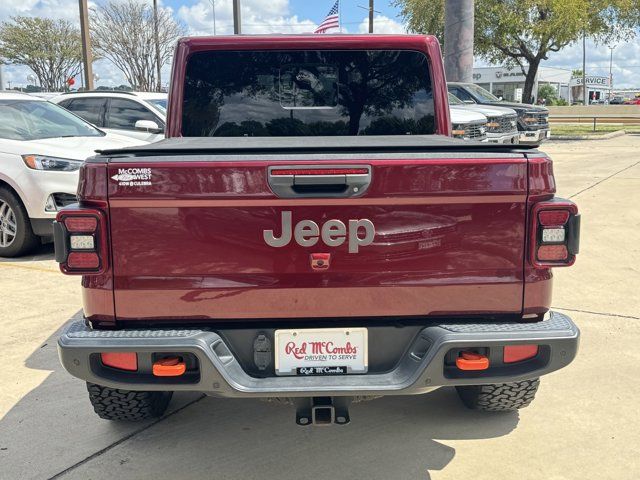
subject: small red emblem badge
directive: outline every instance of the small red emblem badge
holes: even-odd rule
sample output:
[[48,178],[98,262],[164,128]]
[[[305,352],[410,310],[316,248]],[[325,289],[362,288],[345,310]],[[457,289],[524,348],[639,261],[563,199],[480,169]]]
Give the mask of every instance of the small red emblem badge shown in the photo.
[[310,255],[310,260],[312,269],[317,270],[327,270],[330,265],[331,253],[314,253]]

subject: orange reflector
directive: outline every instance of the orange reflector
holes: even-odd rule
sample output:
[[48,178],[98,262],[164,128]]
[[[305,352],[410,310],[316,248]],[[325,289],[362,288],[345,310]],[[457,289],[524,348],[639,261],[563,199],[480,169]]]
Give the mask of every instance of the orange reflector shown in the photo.
[[73,252],[68,255],[66,264],[68,268],[73,269],[97,269],[100,265],[100,260],[97,253],[87,253]]
[[185,362],[181,361],[179,357],[168,357],[154,362],[153,367],[153,375],[156,376],[163,377],[180,376],[184,374],[186,370],[186,366]]
[[503,359],[504,363],[513,363],[521,361],[535,357],[538,353],[538,345],[510,345],[504,347]]
[[68,217],[64,219],[64,223],[66,228],[69,232],[94,232],[97,228],[97,218],[89,216],[80,216],[76,217]]
[[456,358],[456,365],[460,370],[471,371],[484,370],[488,369],[489,365],[489,359],[485,356],[474,352],[462,351],[459,357]]
[[100,354],[103,365],[113,368],[130,371],[137,371],[137,354],[134,352],[104,352]]
[[568,255],[567,247],[564,245],[545,245],[538,247],[537,254],[538,260],[545,261],[559,261],[567,259]]

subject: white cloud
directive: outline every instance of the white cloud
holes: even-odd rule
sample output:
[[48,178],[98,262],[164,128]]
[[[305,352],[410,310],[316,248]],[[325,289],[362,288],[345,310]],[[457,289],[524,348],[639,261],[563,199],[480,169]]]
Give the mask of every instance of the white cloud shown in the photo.
[[[271,0],[267,3],[263,0],[243,0],[241,10],[242,32],[255,34],[264,33],[301,33],[312,32],[317,25],[309,19],[301,19],[296,15],[290,15],[289,0]],[[190,35],[213,35],[213,8],[211,0],[201,0],[192,6],[183,6],[178,9],[177,15],[187,26]],[[215,0],[216,34],[233,34],[232,0]]]
[[[303,33],[312,32],[316,26],[316,22],[298,16],[292,10],[290,0],[242,0],[242,20],[244,33]],[[66,19],[78,23],[78,0],[0,0],[0,21],[7,21],[12,16],[23,15]],[[633,87],[640,87],[640,39],[636,38],[615,48],[613,72],[614,88]],[[176,18],[184,22],[190,35],[211,35],[213,31],[213,16],[211,0],[197,0],[197,3],[182,6],[175,12]],[[606,46],[587,41],[587,73],[595,75],[609,75],[609,50]],[[582,46],[580,42],[551,55],[542,65],[574,69],[582,66]],[[233,32],[232,0],[215,0],[216,10],[216,34],[229,34]],[[101,79],[96,85],[118,85],[125,82],[123,75],[109,62],[104,60],[95,62],[94,69]],[[374,33],[405,33],[406,29],[402,23],[383,15],[376,15],[374,21]],[[13,86],[26,84],[29,68],[18,66],[3,66],[5,81],[11,81]],[[353,26],[358,33],[368,33],[368,18],[364,17],[361,22]],[[168,79],[170,66],[163,68],[163,78]],[[88,4],[92,5],[98,0],[90,0]]]
[[[406,33],[406,27],[402,24],[393,19],[390,18],[383,15],[376,15],[374,18],[374,23],[373,27],[374,33],[385,34],[399,34]],[[369,29],[369,22],[368,17],[365,17],[359,25],[358,28],[358,33],[368,33]]]

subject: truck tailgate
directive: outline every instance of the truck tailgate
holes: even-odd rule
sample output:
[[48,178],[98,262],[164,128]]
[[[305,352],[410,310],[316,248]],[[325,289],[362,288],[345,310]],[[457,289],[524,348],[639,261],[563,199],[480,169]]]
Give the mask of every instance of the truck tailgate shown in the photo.
[[[449,154],[429,153],[347,155],[327,154],[242,156],[203,154],[113,158],[108,165],[110,234],[112,243],[116,317],[120,320],[197,320],[450,315],[519,313],[522,308],[527,182],[527,160],[522,153]],[[312,189],[287,199],[273,190],[272,168],[310,169],[319,167],[369,168],[370,180],[363,193],[346,197],[314,198]],[[340,220],[345,226],[344,244],[328,246],[320,234],[314,244],[312,228],[303,239],[314,245],[301,245],[293,233],[286,246],[270,246],[264,238],[281,239],[288,217],[294,230],[300,221],[312,221],[321,229],[328,220]],[[369,240],[366,225],[349,221],[369,220],[376,232]],[[334,238],[341,238],[339,223],[334,223]]]

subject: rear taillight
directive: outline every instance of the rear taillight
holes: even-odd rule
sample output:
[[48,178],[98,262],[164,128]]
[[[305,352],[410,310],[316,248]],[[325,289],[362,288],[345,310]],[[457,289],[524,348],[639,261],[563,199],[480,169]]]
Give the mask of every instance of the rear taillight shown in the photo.
[[58,214],[54,226],[55,258],[64,274],[96,275],[104,273],[108,266],[108,259],[106,217],[102,211],[95,209],[86,209],[79,207],[73,207],[62,210]]
[[580,218],[576,205],[572,202],[561,199],[536,203],[532,209],[531,248],[530,262],[536,267],[569,266],[575,262],[575,257],[579,250]]

